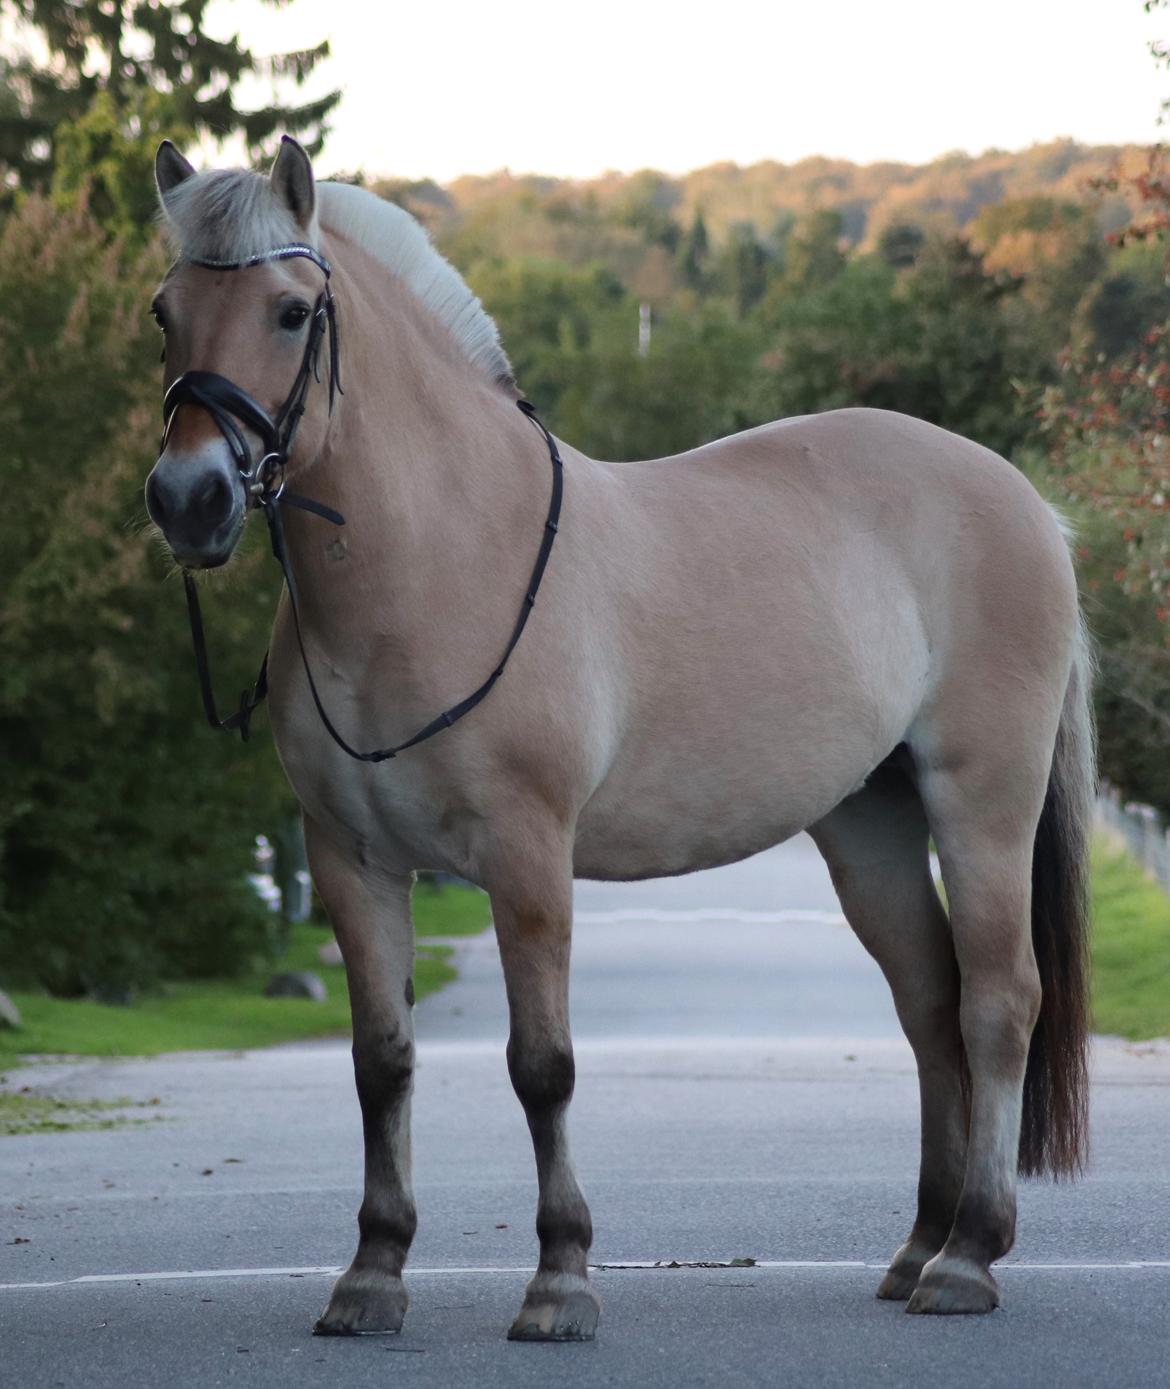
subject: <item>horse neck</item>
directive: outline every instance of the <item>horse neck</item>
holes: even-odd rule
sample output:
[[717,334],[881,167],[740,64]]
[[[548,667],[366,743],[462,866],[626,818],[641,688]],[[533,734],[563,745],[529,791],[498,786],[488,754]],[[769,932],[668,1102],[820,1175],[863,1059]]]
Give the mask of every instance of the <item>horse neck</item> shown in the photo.
[[347,245],[335,280],[342,334],[342,395],[322,452],[297,485],[347,518],[341,533],[314,516],[289,516],[289,542],[309,623],[324,634],[368,636],[374,609],[378,629],[406,642],[413,636],[425,641],[446,610],[460,610],[459,628],[470,631],[481,617],[493,631],[522,581],[540,536],[549,483],[548,455],[542,440],[517,408],[515,395],[471,365],[447,330],[374,259]]

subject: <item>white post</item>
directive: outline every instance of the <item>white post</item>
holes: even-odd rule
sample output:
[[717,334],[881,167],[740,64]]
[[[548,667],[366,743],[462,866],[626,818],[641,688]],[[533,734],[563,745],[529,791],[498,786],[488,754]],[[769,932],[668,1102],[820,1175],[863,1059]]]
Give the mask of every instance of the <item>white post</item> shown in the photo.
[[643,357],[648,355],[651,340],[652,324],[652,311],[650,303],[646,301],[642,301],[639,306],[638,354]]

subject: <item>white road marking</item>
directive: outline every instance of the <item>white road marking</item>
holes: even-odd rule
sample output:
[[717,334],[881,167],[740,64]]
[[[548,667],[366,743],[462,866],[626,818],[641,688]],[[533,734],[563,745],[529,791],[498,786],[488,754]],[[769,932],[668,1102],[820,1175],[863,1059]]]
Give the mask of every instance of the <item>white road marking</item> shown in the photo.
[[[0,1283],[0,1292],[8,1292],[67,1287],[194,1280],[326,1276],[338,1276],[343,1270],[341,1266],[304,1266],[162,1271],[112,1274],[94,1274],[56,1281]],[[759,1261],[751,1265],[722,1265],[712,1262],[679,1261],[679,1266],[672,1269],[667,1261],[626,1261],[589,1266],[596,1271],[730,1272],[742,1274],[753,1270],[884,1270],[887,1264],[840,1260],[797,1260]],[[1077,1271],[1088,1272],[1170,1271],[1170,1260],[1130,1261],[1117,1262],[1017,1263],[996,1264],[996,1273]],[[535,1269],[528,1266],[468,1266],[407,1268],[406,1277],[499,1275],[530,1276]]]
[[806,923],[842,926],[847,924],[845,917],[839,912],[815,909],[788,909],[776,911],[754,911],[718,908],[678,909],[663,909],[631,907],[600,911],[574,911],[574,922],[586,925],[599,925],[635,922],[657,924],[692,924],[710,922],[743,924],[778,925],[797,923]]

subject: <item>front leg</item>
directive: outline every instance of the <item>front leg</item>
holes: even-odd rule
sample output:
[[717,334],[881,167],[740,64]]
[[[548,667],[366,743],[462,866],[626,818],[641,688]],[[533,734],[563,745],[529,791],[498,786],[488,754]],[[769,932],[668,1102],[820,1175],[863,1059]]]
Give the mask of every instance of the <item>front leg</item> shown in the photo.
[[570,848],[561,835],[542,835],[544,852],[527,843],[522,861],[519,854],[493,872],[490,894],[511,1016],[507,1056],[510,1075],[532,1135],[539,1187],[536,1227],[540,1245],[539,1267],[529,1284],[522,1307],[508,1334],[510,1340],[591,1340],[599,1317],[600,1300],[588,1280],[587,1259],[592,1237],[591,1216],[575,1176],[568,1143],[566,1117],[575,1077],[568,1007],[572,888]]
[[391,876],[365,869],[348,859],[306,818],[306,846],[314,881],[332,921],[345,964],[352,1011],[354,1071],[363,1124],[365,1155],[364,1197],[358,1214],[359,1242],[353,1261],[335,1285],[328,1305],[314,1327],[315,1335],[343,1335],[399,1332],[409,1302],[401,1275],[417,1222],[411,1187],[409,1117],[414,1057],[412,1004],[414,945],[410,908],[411,875]]

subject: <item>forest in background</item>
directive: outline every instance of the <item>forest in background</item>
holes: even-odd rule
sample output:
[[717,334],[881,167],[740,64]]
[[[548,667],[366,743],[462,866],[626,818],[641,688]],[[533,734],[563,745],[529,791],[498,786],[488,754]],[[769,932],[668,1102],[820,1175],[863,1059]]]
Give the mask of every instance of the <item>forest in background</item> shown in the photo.
[[[797,165],[713,166],[676,179],[648,171],[583,182],[502,175],[450,184],[380,180],[370,186],[416,213],[495,315],[520,381],[557,433],[594,455],[614,459],[665,454],[784,415],[862,404],[907,411],[984,442],[1012,459],[1074,517],[1085,605],[1101,651],[1097,698],[1103,772],[1133,795],[1170,811],[1170,525],[1170,291],[1166,272],[1170,185],[1157,150],[1087,148],[1065,141],[1013,153],[947,156],[921,168],[809,159]],[[284,834],[295,810],[266,732],[247,749],[203,729],[180,593],[168,560],[146,534],[141,490],[158,441],[158,340],[147,310],[165,258],[154,220],[150,166],[157,141],[241,132],[259,165],[284,127],[318,144],[335,98],[297,105],[294,89],[328,48],[262,60],[292,85],[289,100],[254,114],[235,110],[232,84],[262,61],[202,32],[203,0],[0,0],[0,11],[43,26],[50,64],[0,54],[0,512],[0,968],[5,982],[34,981],[58,994],[122,998],[167,978],[244,970],[274,948],[272,927],[246,883],[254,833]],[[256,536],[246,554],[208,587],[217,674],[225,690],[244,688],[265,643],[278,588]]]

